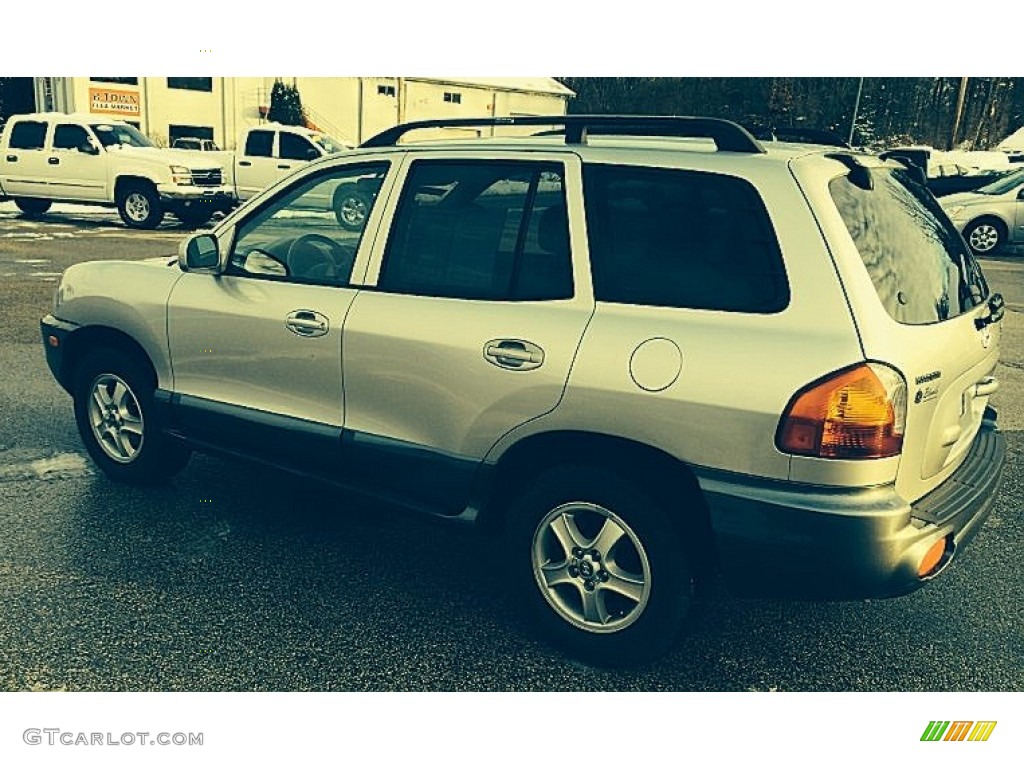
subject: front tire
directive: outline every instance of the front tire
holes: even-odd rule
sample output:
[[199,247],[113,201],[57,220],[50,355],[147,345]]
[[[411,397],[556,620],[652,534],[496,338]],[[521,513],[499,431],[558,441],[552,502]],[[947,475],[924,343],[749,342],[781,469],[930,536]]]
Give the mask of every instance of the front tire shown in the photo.
[[349,231],[361,231],[364,227],[372,205],[371,199],[351,186],[346,186],[338,189],[334,195],[333,208],[337,220],[340,226]]
[[105,348],[89,352],[78,367],[74,392],[74,410],[79,433],[92,459],[106,475],[115,481],[133,483],[149,483],[167,479],[183,469],[191,453],[163,434],[153,401],[155,384],[150,373],[133,358],[118,349]]
[[150,185],[136,183],[124,186],[117,194],[117,203],[118,211],[123,221],[129,228],[150,230],[156,228],[161,223],[164,213],[159,197],[154,188]]
[[43,199],[29,198],[15,198],[14,202],[19,209],[27,216],[35,216],[42,215],[51,208],[52,201]]
[[626,666],[650,661],[668,650],[682,630],[692,599],[692,578],[683,543],[664,505],[631,480],[607,468],[580,466],[561,466],[544,472],[527,492],[511,503],[508,513],[508,546],[518,598],[549,639],[579,659],[603,666]]
[[985,217],[969,223],[964,229],[964,238],[973,252],[978,255],[986,255],[994,252],[1005,244],[1007,237],[1006,227],[1001,220],[990,217]]

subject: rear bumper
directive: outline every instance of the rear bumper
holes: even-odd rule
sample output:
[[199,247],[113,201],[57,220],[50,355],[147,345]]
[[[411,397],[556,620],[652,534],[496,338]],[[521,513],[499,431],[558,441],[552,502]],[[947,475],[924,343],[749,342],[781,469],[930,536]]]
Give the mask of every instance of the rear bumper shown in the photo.
[[[796,488],[791,484],[773,484],[708,475],[699,479],[708,502],[721,570],[733,590],[746,594],[833,599],[853,599],[899,595],[913,591],[943,571],[981,527],[993,506],[1002,474],[1005,454],[1005,441],[995,425],[995,412],[991,410],[963,463],[953,475],[937,489],[912,504],[902,499],[891,485],[865,489]],[[924,578],[918,577],[918,567],[926,552],[939,540],[947,539],[946,551],[937,569]]]

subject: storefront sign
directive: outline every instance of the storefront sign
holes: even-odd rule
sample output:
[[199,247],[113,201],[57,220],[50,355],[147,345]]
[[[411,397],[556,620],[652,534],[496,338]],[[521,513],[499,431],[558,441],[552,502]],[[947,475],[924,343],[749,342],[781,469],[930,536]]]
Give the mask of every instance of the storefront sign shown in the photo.
[[138,116],[140,112],[140,97],[138,91],[119,90],[104,88],[89,88],[90,112],[134,116]]

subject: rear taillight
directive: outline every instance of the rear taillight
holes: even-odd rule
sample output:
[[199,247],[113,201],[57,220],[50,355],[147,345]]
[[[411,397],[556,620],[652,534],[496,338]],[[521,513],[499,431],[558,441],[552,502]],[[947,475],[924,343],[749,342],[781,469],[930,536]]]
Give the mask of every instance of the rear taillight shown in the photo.
[[851,459],[882,458],[897,455],[901,453],[906,416],[906,385],[902,375],[887,366],[876,363],[864,363],[838,372],[809,386],[794,396],[782,417],[777,434],[776,442],[779,449],[787,453],[824,458]]

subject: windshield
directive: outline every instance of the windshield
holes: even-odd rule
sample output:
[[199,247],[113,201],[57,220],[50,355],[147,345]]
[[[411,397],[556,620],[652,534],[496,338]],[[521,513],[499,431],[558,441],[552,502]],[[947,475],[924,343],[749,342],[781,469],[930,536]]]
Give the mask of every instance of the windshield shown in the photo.
[[1024,182],[1024,168],[1011,172],[1011,173],[975,190],[978,193],[989,195],[1001,195],[1013,189]]
[[104,147],[119,145],[125,145],[135,147],[151,147],[155,146],[148,138],[132,126],[125,124],[115,124],[95,124],[91,126],[99,140]]
[[326,134],[312,134],[308,137],[328,154],[345,151],[349,148],[346,145]]
[[892,318],[903,324],[918,325],[942,322],[967,312],[988,298],[989,290],[979,266],[961,237],[935,199],[909,170],[901,169],[872,169],[871,178],[874,183],[867,189],[851,182],[847,176],[838,177],[830,183],[830,192],[863,260],[880,299]]

